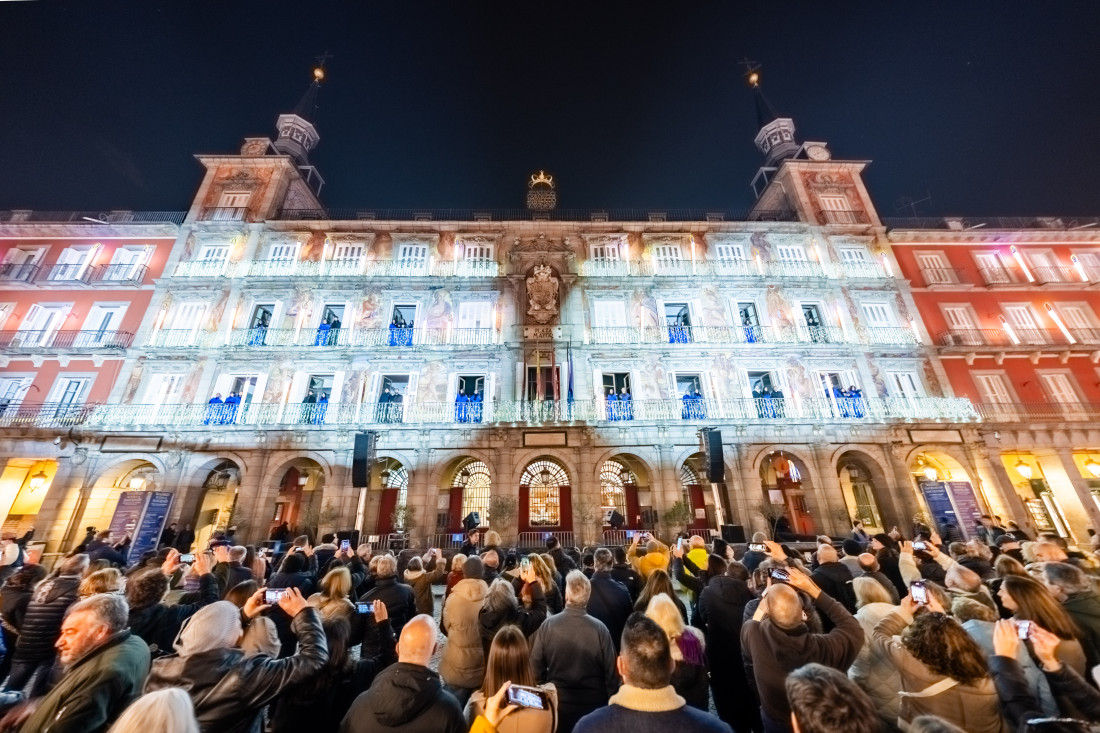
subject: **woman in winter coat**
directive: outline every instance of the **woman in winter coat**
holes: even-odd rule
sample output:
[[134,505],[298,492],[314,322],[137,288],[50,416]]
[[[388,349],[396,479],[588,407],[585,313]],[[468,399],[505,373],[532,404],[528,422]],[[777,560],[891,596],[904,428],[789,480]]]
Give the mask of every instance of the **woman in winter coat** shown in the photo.
[[554,733],[557,726],[557,690],[553,683],[536,685],[530,659],[529,645],[522,631],[515,626],[506,625],[493,637],[487,663],[484,682],[481,688],[473,693],[465,709],[466,722],[471,725],[478,716],[484,714],[488,700],[507,682],[517,685],[536,687],[542,692],[547,702],[546,709],[519,708],[501,721],[496,727],[496,733]]
[[432,549],[421,558],[417,557],[411,558],[404,572],[404,582],[413,588],[417,613],[434,616],[434,600],[432,590],[432,586],[442,580],[446,571],[437,549]]
[[464,566],[464,579],[456,585],[452,594],[445,602],[442,616],[447,639],[439,666],[439,675],[452,693],[464,704],[472,692],[482,685],[485,671],[485,655],[480,633],[479,614],[488,593],[488,588],[482,579],[483,569],[480,557],[469,557]]
[[530,608],[518,601],[512,584],[504,579],[497,579],[489,588],[489,592],[479,613],[479,626],[486,657],[488,657],[493,639],[500,629],[508,625],[518,626],[525,638],[530,638],[546,618],[547,610],[544,594],[532,571],[526,570],[532,586],[527,591],[532,595]]
[[338,567],[326,574],[320,583],[321,591],[310,596],[308,602],[310,606],[318,609],[323,621],[327,621],[339,618],[348,622],[350,627],[355,620],[355,607],[349,598],[352,587],[352,582],[349,570],[345,567]]
[[645,614],[659,625],[668,637],[675,666],[671,679],[675,691],[691,706],[704,711],[709,710],[708,677],[704,636],[698,629],[685,625],[679,610],[668,595],[660,594],[651,598]]
[[39,564],[25,564],[10,577],[0,588],[0,627],[2,631],[4,647],[8,652],[0,663],[0,679],[6,678],[11,666],[11,654],[14,650],[22,622],[35,588],[47,575],[47,569]]
[[1086,675],[1086,656],[1079,637],[1081,633],[1076,624],[1042,583],[1030,577],[1005,576],[998,594],[1003,607],[1013,613],[1013,618],[1018,621],[1032,620],[1041,627],[1055,634],[1062,640],[1057,649],[1057,656],[1060,661],[1082,675]]
[[451,569],[446,578],[446,588],[444,598],[444,603],[450,595],[455,585],[464,578],[463,573],[463,567],[467,557],[465,554],[457,553],[452,557],[451,564]]
[[169,579],[178,564],[179,553],[173,548],[162,567],[143,571],[129,580],[125,592],[129,607],[129,627],[132,634],[144,640],[149,647],[152,660],[173,653],[173,644],[185,622],[202,608],[218,601],[219,589],[215,576],[211,572],[211,557],[205,553],[196,555],[194,569],[200,579],[199,599],[194,603],[168,605],[164,601],[169,589]]
[[892,662],[873,642],[873,632],[876,625],[896,609],[886,588],[873,577],[857,577],[852,581],[857,607],[856,619],[864,630],[864,643],[856,659],[848,670],[848,675],[870,698],[889,730],[895,730],[901,704],[898,692],[901,688],[900,676]]
[[906,596],[896,610],[881,620],[873,629],[873,644],[899,670],[902,701],[899,722],[908,722],[921,715],[935,715],[970,733],[1007,733],[1008,728],[1003,718],[999,699],[982,650],[957,621],[946,614],[934,594],[929,594],[929,602],[925,607]]

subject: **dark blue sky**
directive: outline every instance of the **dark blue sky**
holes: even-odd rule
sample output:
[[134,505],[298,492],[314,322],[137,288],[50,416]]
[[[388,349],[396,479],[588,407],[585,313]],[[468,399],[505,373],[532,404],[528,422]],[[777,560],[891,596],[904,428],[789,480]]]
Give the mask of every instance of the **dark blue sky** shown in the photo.
[[0,102],[0,208],[186,209],[202,173],[192,154],[236,151],[243,137],[272,134],[276,115],[293,107],[308,83],[313,55],[333,52],[316,122],[323,139],[312,158],[328,182],[322,197],[328,206],[521,207],[527,173],[544,167],[557,177],[563,207],[749,207],[753,198],[748,184],[759,165],[752,98],[737,62],[747,56],[762,63],[765,89],[778,111],[795,119],[800,139],[826,140],[837,157],[872,160],[866,178],[882,216],[895,215],[899,197],[930,198],[919,214],[1099,214],[1100,145],[1094,140],[1100,116],[1099,2],[934,2],[629,2],[617,0],[498,2],[479,0],[424,2],[190,0],[186,2],[0,2],[0,67],[6,70]]

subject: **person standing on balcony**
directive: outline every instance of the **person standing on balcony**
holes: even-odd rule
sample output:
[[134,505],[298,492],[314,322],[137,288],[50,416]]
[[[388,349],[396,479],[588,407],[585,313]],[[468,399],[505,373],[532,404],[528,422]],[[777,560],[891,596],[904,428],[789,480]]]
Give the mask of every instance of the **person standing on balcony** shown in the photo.
[[475,388],[475,391],[473,395],[470,399],[470,422],[480,423],[482,420],[483,399],[479,388]]
[[313,417],[313,424],[323,424],[327,413],[327,408],[329,401],[327,394],[322,392],[318,400]]
[[266,334],[269,324],[269,317],[265,311],[261,319],[253,328],[249,336],[248,346],[258,346],[265,345],[266,339]]
[[302,401],[303,407],[298,423],[310,423],[315,413],[316,408],[312,407],[317,403],[317,394],[310,388]]
[[690,388],[683,393],[682,399],[682,419],[691,419],[692,415],[692,401],[693,399]]
[[849,387],[848,392],[849,399],[851,400],[851,405],[853,416],[859,418],[864,417],[865,413],[864,405],[862,397],[862,391],[854,385]]
[[618,419],[618,400],[613,387],[609,387],[608,390],[606,399],[607,409],[607,420],[614,421]]
[[329,345],[338,345],[339,341],[339,331],[342,324],[338,316],[334,314],[330,318]]
[[208,405],[212,405],[206,409],[206,415],[204,419],[204,424],[208,425],[213,421],[217,421],[223,408],[219,407],[213,407],[213,405],[222,405],[223,402],[220,391],[208,401]]
[[455,400],[455,422],[461,423],[465,422],[469,422],[469,405],[470,399],[465,393],[464,388],[459,390]]
[[694,417],[698,419],[706,419],[707,415],[704,398],[697,385],[694,390],[693,399]]
[[772,409],[773,412],[772,416],[781,418],[786,417],[785,412],[785,404],[784,400],[785,396],[781,389],[776,388],[775,390],[770,392],[771,397],[774,401]]
[[623,386],[618,397],[619,405],[620,419],[627,420],[633,420],[632,397],[626,386]]
[[234,423],[237,417],[238,405],[242,402],[239,393],[233,392],[226,398],[225,403],[228,407],[224,408],[223,422],[229,424]]
[[403,421],[403,397],[400,392],[394,391],[391,397],[390,402],[392,406],[389,411],[389,418],[386,422],[398,423]]
[[326,346],[330,344],[330,334],[331,326],[327,319],[323,319],[317,328],[314,345],[319,346]]

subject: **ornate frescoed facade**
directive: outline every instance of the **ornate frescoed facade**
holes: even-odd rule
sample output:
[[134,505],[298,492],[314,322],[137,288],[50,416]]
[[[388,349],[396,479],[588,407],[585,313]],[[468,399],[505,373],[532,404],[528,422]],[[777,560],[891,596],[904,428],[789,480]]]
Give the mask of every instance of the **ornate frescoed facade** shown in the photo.
[[[609,507],[625,516],[625,528],[768,529],[784,514],[798,533],[845,535],[857,517],[872,531],[949,519],[969,527],[973,510],[1029,519],[987,445],[985,414],[952,379],[922,319],[928,317],[860,178],[864,162],[834,160],[824,143],[795,143],[793,122],[764,113],[757,142],[767,159],[755,181],[758,203],[751,211],[566,211],[557,209],[557,182],[542,170],[531,176],[527,208],[514,211],[328,210],[318,199],[322,181],[307,156],[318,141],[308,96],[293,114],[279,116],[277,139],[248,138],[237,155],[198,155],[207,172],[160,272],[142,285],[149,303],[111,378],[61,411],[50,399],[13,395],[0,412],[0,501],[10,527],[33,527],[52,553],[78,542],[86,526],[107,526],[120,491],[153,488],[174,493],[173,521],[194,526],[200,540],[232,524],[242,540],[258,542],[283,521],[297,531],[360,530],[364,536],[405,534],[415,546],[449,546],[470,511],[510,541],[538,545],[549,531],[581,544],[600,540]],[[369,488],[353,486],[354,435],[364,430],[377,436]],[[6,252],[44,234],[39,223],[3,219]],[[723,479],[709,480],[703,429],[721,431]],[[1088,517],[1080,512],[1063,529],[1081,537]],[[12,348],[0,378],[23,368]],[[36,481],[28,465],[48,465],[46,481]],[[29,358],[68,359],[47,349]]]

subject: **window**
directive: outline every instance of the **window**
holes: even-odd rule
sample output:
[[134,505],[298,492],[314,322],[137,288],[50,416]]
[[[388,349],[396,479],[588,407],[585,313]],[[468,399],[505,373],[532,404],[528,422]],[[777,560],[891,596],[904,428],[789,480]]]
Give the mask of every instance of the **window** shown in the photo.
[[29,347],[48,345],[55,332],[61,327],[70,309],[69,305],[45,305],[33,304],[29,309],[19,329],[18,344]]
[[414,269],[417,268],[423,268],[426,264],[428,256],[428,245],[423,243],[404,243],[399,246],[397,260],[402,266]]
[[889,305],[882,303],[865,303],[861,305],[871,327],[890,327],[896,325]]
[[990,374],[974,374],[973,377],[981,395],[983,401],[992,404],[1010,404],[1014,401],[1006,383],[1004,375],[999,373]]
[[[699,476],[694,469],[686,463],[682,465],[680,472],[681,492],[681,499],[686,506],[690,509],[694,506],[691,497],[691,489],[702,486],[702,482]],[[689,521],[694,521],[694,517]]]
[[682,260],[681,248],[679,244],[663,244],[653,246],[653,257],[659,263],[674,263]]
[[207,307],[206,302],[186,302],[180,304],[174,309],[174,313],[167,330],[173,333],[165,334],[158,342],[166,346],[192,345],[198,332],[202,328]]
[[247,191],[224,191],[219,198],[219,207],[228,208],[238,208],[247,207],[251,198],[251,192]]
[[486,243],[479,243],[471,242],[463,244],[464,254],[463,258],[467,261],[487,261],[493,259],[493,245]]
[[916,399],[923,396],[923,390],[920,385],[920,381],[916,374],[911,372],[888,372],[888,390],[891,396],[904,397],[910,399]]
[[593,325],[597,343],[612,343],[626,341],[631,335],[625,332],[628,325],[625,302],[618,300],[595,300],[593,304]]
[[[396,507],[403,507],[407,506],[408,496],[408,472],[404,466],[399,466],[390,469],[389,477],[385,480],[383,489],[397,489]],[[405,529],[406,512],[396,512],[396,516],[395,529]]]
[[719,244],[715,245],[715,253],[718,260],[727,260],[742,261],[747,259],[745,252],[744,244],[738,243],[728,244]]
[[183,374],[158,374],[151,378],[145,393],[143,404],[156,405],[171,404],[178,401],[178,395],[183,383]]
[[847,264],[866,264],[871,262],[870,256],[865,248],[857,248],[847,247],[839,249],[839,254],[841,262]]
[[952,270],[944,253],[939,253],[919,253],[915,255],[918,267],[921,271],[927,285],[958,283],[958,279],[953,269]]
[[351,262],[358,263],[362,258],[364,247],[362,243],[350,243],[345,242],[337,243],[334,248],[332,260],[335,262]]
[[979,345],[983,343],[982,332],[978,329],[976,319],[971,306],[962,304],[940,306],[949,332],[944,337],[944,345]]
[[96,246],[82,246],[70,247],[63,250],[49,276],[50,280],[78,280],[82,278],[96,251]]
[[620,246],[618,241],[592,245],[592,260],[607,262],[610,261],[618,261],[620,258]]
[[817,195],[826,223],[843,225],[860,223],[858,219],[858,214],[853,211],[847,197],[842,194],[826,195]]
[[228,244],[210,244],[203,245],[200,251],[198,261],[211,263],[214,262],[224,262],[228,255],[230,249]]
[[492,303],[485,301],[460,302],[458,310],[458,328],[463,329],[489,329],[493,327],[492,320],[493,310]]
[[1059,282],[1063,279],[1059,265],[1053,254],[1049,251],[1031,251],[1027,253],[1027,258],[1031,266],[1033,274],[1039,282]]
[[1053,372],[1051,373],[1040,373],[1039,375],[1050,402],[1063,405],[1080,403],[1080,398],[1068,374],[1061,372]]
[[1011,283],[1012,279],[1008,270],[1001,261],[1000,256],[997,252],[982,252],[974,254],[975,261],[986,284],[998,284]]
[[528,488],[528,513],[529,525],[533,527],[552,527],[561,525],[561,488],[569,486],[568,476],[562,467],[554,461],[542,459],[533,462],[527,466],[521,478],[520,485]]
[[490,520],[489,510],[491,501],[491,477],[488,467],[482,461],[472,460],[462,465],[461,469],[456,473],[452,486],[452,490],[462,490],[462,503],[461,516],[466,517],[472,512],[478,512],[481,520],[480,526],[484,527],[489,526]]
[[1005,304],[1003,308],[1007,322],[1020,340],[1025,343],[1045,343],[1047,339],[1045,334],[1039,327],[1032,307],[1028,304]]
[[127,308],[125,305],[94,304],[90,310],[78,337],[77,346],[109,345],[112,341],[112,337],[118,329]]
[[300,245],[297,243],[281,243],[270,246],[269,259],[274,262],[293,262],[297,260]]
[[47,401],[57,405],[59,409],[68,407],[81,402],[84,396],[85,391],[91,381],[89,377],[72,377],[60,376],[54,386]]
[[31,384],[33,377],[10,377],[0,378],[0,415],[6,414],[10,411],[14,411],[24,399],[25,395]]
[[104,272],[103,280],[138,280],[142,275],[142,268],[147,264],[152,252],[152,248],[147,246],[141,247],[119,247],[114,252],[109,266]]
[[682,302],[664,303],[664,312],[665,324],[668,330],[668,343],[688,343],[693,341],[691,310],[688,303]]
[[775,248],[776,257],[781,261],[788,262],[807,262],[807,256],[804,248],[799,245],[777,245]]
[[626,486],[637,487],[637,480],[634,474],[621,462],[612,459],[605,461],[601,469],[600,478],[602,507],[606,509],[610,508],[627,518],[628,525],[631,523],[627,513]]
[[1070,305],[1060,304],[1056,307],[1065,325],[1077,339],[1086,341],[1095,340],[1098,332],[1094,324],[1094,316],[1090,308],[1086,305]]

